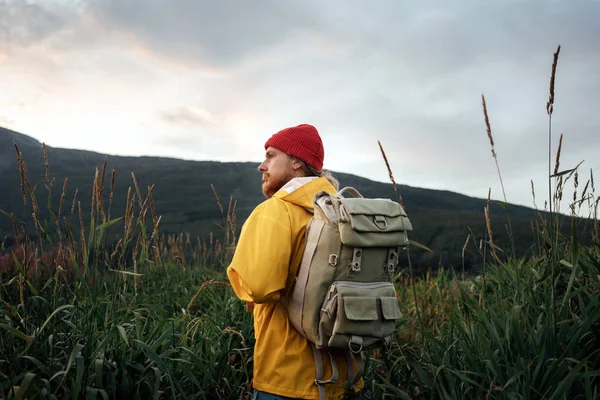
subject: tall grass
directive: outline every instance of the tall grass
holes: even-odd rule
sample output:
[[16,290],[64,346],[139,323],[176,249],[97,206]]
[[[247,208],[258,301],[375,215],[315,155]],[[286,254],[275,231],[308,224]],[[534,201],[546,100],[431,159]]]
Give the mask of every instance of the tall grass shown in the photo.
[[[489,212],[490,195],[485,209],[486,231],[478,234],[486,246],[478,249],[484,260],[483,277],[467,278],[442,270],[437,275],[418,280],[411,276],[398,283],[398,296],[406,318],[398,330],[398,340],[392,349],[379,358],[373,359],[367,385],[372,397],[467,399],[476,398],[531,399],[600,398],[600,261],[597,207],[592,173],[579,200],[577,194],[579,166],[559,172],[560,144],[553,173],[548,172],[549,183],[555,178],[555,192],[550,188],[548,221],[539,213],[540,221],[535,221],[538,253],[528,259],[505,256],[501,261],[494,244]],[[559,213],[563,189],[572,176],[574,180],[575,193],[571,204],[572,216],[576,216],[575,207],[586,201],[593,212],[580,228],[577,217],[571,219],[571,236],[561,236],[560,222],[563,218]],[[551,148],[551,122],[559,47],[553,57],[549,100],[547,106],[549,118],[549,148]],[[500,181],[502,178],[498,164],[485,99],[481,97],[486,127]],[[590,234],[592,246],[581,245],[578,231]],[[471,239],[476,243],[477,232],[470,232],[465,244]],[[492,259],[485,260],[485,248],[489,247]],[[509,228],[510,235],[510,217],[507,212]],[[506,195],[501,181],[505,203]]]
[[[50,178],[49,164],[45,150],[47,204],[51,221],[40,221],[36,187],[30,183],[23,154],[15,144],[21,179],[21,187],[24,206],[30,209],[35,232],[31,239],[25,223],[4,210],[5,215],[13,221],[15,246],[0,256],[1,289],[0,294],[0,392],[2,398],[126,398],[238,398],[248,395],[252,361],[251,317],[233,297],[222,277],[223,266],[227,264],[235,243],[235,204],[230,205],[226,219],[227,245],[215,240],[191,242],[189,235],[165,236],[159,233],[160,216],[154,210],[151,186],[143,195],[133,174],[124,215],[113,219],[110,210],[114,193],[114,170],[111,179],[108,209],[104,208],[106,164],[95,172],[89,221],[85,221],[76,190],[69,215],[62,215],[68,180],[63,183],[58,209],[50,203],[54,180]],[[110,247],[106,245],[108,230],[122,229],[118,242]]]
[[[68,179],[57,185],[51,174],[51,161],[44,150],[45,175],[42,183],[29,181],[25,157],[15,145],[21,179],[20,196],[31,220],[20,221],[7,209],[1,217],[12,219],[15,246],[0,250],[0,397],[4,398],[231,399],[250,398],[254,345],[252,316],[234,296],[223,274],[236,245],[235,201],[230,199],[227,208],[212,187],[221,212],[224,242],[211,235],[204,240],[185,235],[162,235],[159,210],[154,210],[153,187],[140,188],[134,174],[127,193],[114,193],[115,170],[109,174],[106,162],[94,172],[92,194],[70,189]],[[364,389],[357,397],[367,399],[401,398],[438,399],[504,398],[511,399],[600,398],[600,239],[597,209],[600,197],[596,197],[593,175],[569,206],[574,215],[585,201],[591,214],[589,219],[570,219],[572,235],[564,237],[557,228],[563,219],[557,212],[565,185],[571,178],[578,189],[578,167],[558,171],[558,154],[553,177],[557,183],[548,201],[552,206],[549,220],[540,213],[535,224],[538,254],[521,259],[498,253],[489,216],[490,193],[484,215],[487,219],[484,232],[470,231],[462,251],[473,247],[484,261],[483,277],[470,277],[442,269],[419,278],[410,270],[399,270],[396,279],[398,301],[405,318],[397,325],[396,342],[389,348],[371,352],[367,360]],[[114,196],[126,196],[126,208],[120,212],[112,209]],[[583,246],[578,235],[582,230],[589,232],[592,246]],[[92,197],[90,213],[81,208],[80,196]],[[380,143],[381,152],[400,201],[390,165]],[[51,204],[52,190],[61,190],[59,204]],[[39,220],[41,206],[49,209],[49,220]],[[119,237],[113,244],[108,235]],[[47,193],[47,201],[37,201]]]

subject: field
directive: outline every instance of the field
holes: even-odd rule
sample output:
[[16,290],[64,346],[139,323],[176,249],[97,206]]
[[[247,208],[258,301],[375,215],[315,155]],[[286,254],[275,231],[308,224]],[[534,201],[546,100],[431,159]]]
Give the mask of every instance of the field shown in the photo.
[[[214,192],[223,217],[224,241],[160,234],[160,211],[153,208],[152,187],[140,188],[132,174],[132,186],[127,194],[114,193],[107,168],[97,169],[92,192],[76,195],[93,198],[90,220],[83,220],[79,200],[62,197],[59,204],[50,203],[51,192],[65,190],[53,181],[48,163],[45,182],[29,182],[26,165],[18,146],[14,146],[20,163],[21,185],[10,196],[21,196],[36,232],[24,231],[28,221],[19,221],[6,209],[0,217],[12,219],[16,246],[0,249],[0,397],[5,398],[229,399],[250,398],[252,373],[252,316],[233,295],[224,273],[236,245],[235,198],[224,204]],[[561,235],[562,216],[554,212],[562,200],[562,190],[570,181],[578,186],[578,169],[559,171],[560,146],[553,171],[548,172],[554,188],[547,212],[534,221],[537,237],[535,256],[520,259],[510,256],[510,249],[499,249],[493,242],[493,226],[488,222],[485,238],[464,237],[478,248],[484,267],[476,277],[442,269],[435,274],[413,275],[410,263],[396,271],[397,296],[404,317],[398,324],[395,344],[388,350],[368,353],[364,389],[357,397],[366,399],[399,398],[457,399],[464,398],[550,399],[600,398],[600,235],[593,175],[579,197],[570,204],[573,212],[584,202],[592,212],[588,219],[572,219],[571,235]],[[126,215],[111,216],[113,196],[126,195]],[[553,63],[548,113],[552,117],[554,74],[558,57],[558,50]],[[484,100],[484,119],[493,151],[494,143]],[[118,244],[107,243],[108,232],[120,232]],[[51,219],[37,220],[42,206],[50,210]],[[580,243],[580,231],[589,234],[591,246]]]

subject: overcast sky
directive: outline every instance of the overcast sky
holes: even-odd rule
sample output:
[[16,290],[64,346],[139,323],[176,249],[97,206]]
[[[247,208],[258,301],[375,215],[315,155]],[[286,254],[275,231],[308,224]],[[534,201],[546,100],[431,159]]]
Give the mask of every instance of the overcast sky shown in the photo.
[[545,108],[553,53],[561,43],[553,121],[553,147],[555,152],[560,132],[564,133],[561,169],[572,167],[581,161],[580,192],[592,168],[600,180],[600,142],[597,130],[600,124],[600,2],[579,0],[419,1],[343,1],[57,0],[0,0],[0,125],[31,136],[54,147],[78,148],[119,155],[160,155],[194,160],[261,161],[264,142],[278,129],[306,122],[318,127],[326,147],[325,168],[387,182],[389,178],[376,141],[381,140],[398,183],[427,188],[445,189],[483,198],[491,187],[494,199],[502,196],[481,109],[481,94],[485,94],[496,148],[509,202],[533,206],[530,180],[535,182],[539,207],[547,197],[548,118]]

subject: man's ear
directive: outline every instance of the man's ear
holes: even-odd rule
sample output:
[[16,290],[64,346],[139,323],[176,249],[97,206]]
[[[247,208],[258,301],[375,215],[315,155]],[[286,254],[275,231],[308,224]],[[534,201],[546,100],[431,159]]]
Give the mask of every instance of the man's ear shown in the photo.
[[297,159],[294,158],[292,161],[292,167],[294,170],[298,170],[298,169],[302,168],[302,166],[301,162]]

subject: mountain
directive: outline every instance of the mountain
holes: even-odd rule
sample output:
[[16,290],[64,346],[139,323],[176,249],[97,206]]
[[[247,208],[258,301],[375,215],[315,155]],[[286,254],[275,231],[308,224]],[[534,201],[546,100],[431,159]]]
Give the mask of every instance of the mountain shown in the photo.
[[[161,215],[161,232],[166,233],[188,232],[193,237],[206,237],[211,232],[220,235],[223,218],[211,185],[213,185],[226,212],[231,198],[236,204],[236,217],[238,230],[253,208],[264,199],[260,189],[261,178],[256,169],[258,163],[227,163],[208,161],[188,161],[170,158],[108,156],[104,193],[104,204],[108,205],[112,170],[116,170],[114,195],[111,211],[112,217],[124,215],[128,187],[134,190],[132,172],[144,197],[149,186],[154,185],[152,193],[157,214]],[[42,144],[31,137],[0,127],[0,210],[10,213],[23,220],[31,220],[31,205],[23,206],[20,173],[14,143],[19,147],[27,167],[28,178],[35,190],[40,207],[40,221],[48,217],[47,208],[48,198],[53,210],[57,210],[64,180],[68,177],[63,215],[70,212],[75,189],[85,215],[89,215],[93,182],[96,169],[102,171],[105,155],[88,151],[64,149],[46,146],[50,181],[54,180],[50,195],[48,195]],[[481,262],[476,247],[486,232],[484,215],[485,199],[477,199],[449,191],[424,189],[405,185],[397,185],[398,190],[414,228],[411,239],[433,249],[433,254],[417,248],[410,254],[415,269],[436,268],[440,265],[461,269],[463,265],[462,250],[467,236],[471,231],[474,236],[467,247],[464,261],[465,269],[476,268]],[[526,253],[536,240],[530,224],[536,219],[536,211],[526,207],[509,205],[517,253],[521,255]],[[368,197],[396,198],[391,184],[378,182],[353,175],[333,172],[343,186],[352,186]],[[506,210],[494,203],[491,208],[494,242],[501,248],[508,249],[506,226]],[[11,219],[0,213],[0,235],[9,245],[13,234]]]

